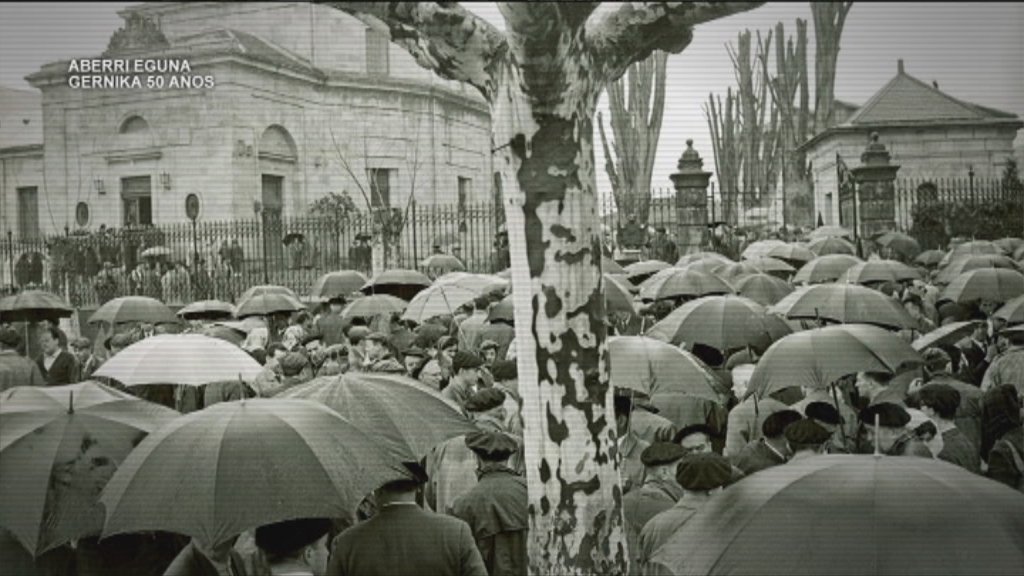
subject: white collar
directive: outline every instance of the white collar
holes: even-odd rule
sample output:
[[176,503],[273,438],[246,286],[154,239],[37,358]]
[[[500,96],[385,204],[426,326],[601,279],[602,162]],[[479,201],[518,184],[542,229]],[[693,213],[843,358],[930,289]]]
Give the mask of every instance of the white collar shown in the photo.
[[59,347],[55,353],[51,355],[44,352],[44,357],[48,359],[55,359],[59,356],[62,351]]

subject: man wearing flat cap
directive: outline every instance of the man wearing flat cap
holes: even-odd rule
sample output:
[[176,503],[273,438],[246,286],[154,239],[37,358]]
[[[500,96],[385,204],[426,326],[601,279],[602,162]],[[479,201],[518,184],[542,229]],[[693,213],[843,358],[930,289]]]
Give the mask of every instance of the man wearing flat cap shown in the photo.
[[405,373],[405,368],[393,355],[388,344],[388,337],[381,332],[370,332],[362,341],[364,360],[363,358],[362,371],[366,372],[379,373],[401,374]]
[[630,553],[630,574],[640,575],[640,548],[639,543],[640,533],[646,523],[657,514],[672,507],[682,495],[682,489],[675,480],[676,465],[687,454],[680,445],[669,442],[655,442],[642,451],[641,460],[645,468],[644,483],[637,489],[632,490],[623,497],[623,511],[628,549]]
[[329,553],[329,536],[332,526],[331,520],[324,518],[301,518],[258,527],[255,531],[255,545],[264,553],[271,575],[302,575],[325,576],[327,572]]
[[654,516],[644,527],[640,536],[640,552],[645,574],[657,569],[659,551],[665,543],[688,522],[692,516],[704,506],[712,495],[719,492],[732,481],[732,468],[727,459],[715,453],[702,453],[683,458],[676,467],[676,480],[683,490],[682,496],[671,508]]
[[520,451],[519,443],[513,438],[503,433],[482,430],[465,436],[465,445],[476,455],[478,482],[470,491],[456,499],[453,505],[453,515],[469,524],[489,575],[527,575],[527,561],[528,500],[526,479],[508,466],[509,458]]
[[980,455],[965,434],[958,429],[954,420],[961,401],[959,392],[952,387],[944,384],[927,384],[918,391],[921,411],[936,424],[937,431],[942,437],[943,447],[936,457],[942,460],[958,465],[969,471],[981,474]]
[[732,460],[733,465],[740,469],[746,476],[787,462],[791,454],[784,435],[786,427],[802,418],[799,412],[791,409],[785,409],[773,413],[767,417],[762,425],[762,437],[747,444]]
[[821,454],[823,446],[833,434],[813,420],[808,418],[803,418],[788,425],[785,429],[784,434],[787,444],[792,455],[788,461],[792,462]]
[[[910,415],[903,406],[892,403],[880,403],[869,406],[860,412],[859,417],[864,433],[864,441],[862,445],[862,451],[866,453],[873,453],[874,444],[877,437],[879,451],[884,454],[894,456],[916,456],[930,458],[934,456],[923,442],[916,438],[912,432],[905,427],[911,420]],[[878,422],[877,431],[875,423],[877,418]]]
[[452,357],[452,372],[448,385],[441,392],[444,397],[463,407],[470,396],[476,391],[481,369],[483,362],[479,356],[459,349]]

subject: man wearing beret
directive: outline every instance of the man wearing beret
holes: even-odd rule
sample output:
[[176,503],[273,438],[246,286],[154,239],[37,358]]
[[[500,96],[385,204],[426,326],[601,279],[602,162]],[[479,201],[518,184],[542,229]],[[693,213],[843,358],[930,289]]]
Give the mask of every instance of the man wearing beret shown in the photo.
[[[884,454],[894,456],[914,456],[932,458],[932,454],[925,444],[914,436],[912,432],[905,428],[912,418],[903,406],[892,403],[882,403],[869,406],[860,412],[859,419],[864,431],[864,443],[861,448],[863,452],[872,453],[877,435],[879,451]],[[875,424],[876,415],[878,419],[877,432]]]
[[329,536],[332,526],[331,520],[324,518],[301,518],[258,527],[255,531],[255,545],[264,553],[271,575],[306,576],[326,576],[329,556]]
[[956,354],[959,361],[959,353],[955,346],[927,348],[922,354],[925,362],[923,369],[923,378],[912,382],[909,387],[909,396],[913,397],[915,407],[920,405],[919,389],[927,384],[942,384],[953,388],[960,394],[960,401],[954,421],[957,427],[967,438],[976,451],[980,453],[981,441],[981,400],[983,393],[978,387],[960,380],[953,376],[956,364],[951,353]]
[[623,511],[628,549],[630,553],[630,574],[640,575],[640,553],[639,539],[641,530],[648,521],[656,515],[672,507],[682,495],[682,489],[675,480],[676,465],[687,454],[680,445],[669,442],[654,442],[641,453],[641,460],[645,467],[644,483],[637,489],[632,490],[623,497]]
[[732,459],[732,463],[746,475],[749,475],[768,468],[786,463],[790,455],[789,449],[784,434],[786,427],[802,418],[799,412],[791,409],[786,409],[774,413],[768,416],[762,425],[762,437],[749,443]]
[[825,443],[833,434],[813,420],[808,418],[803,418],[786,426],[784,433],[788,447],[791,453],[790,462],[798,461],[821,454]]
[[519,443],[507,434],[482,430],[465,436],[465,445],[476,455],[478,483],[470,491],[456,499],[453,505],[453,515],[470,525],[489,576],[514,576],[527,574],[527,537],[528,523],[527,510],[528,500],[526,479],[508,466],[509,458],[520,451]]
[[732,468],[727,459],[715,453],[704,453],[685,457],[679,463],[676,470],[676,480],[683,490],[682,496],[672,507],[656,515],[644,526],[640,536],[640,554],[644,573],[659,571],[659,553],[663,545],[686,524],[689,519],[706,504],[710,497],[729,484],[732,477]]
[[480,369],[483,365],[483,361],[473,353],[459,350],[452,356],[452,374],[448,384],[441,392],[442,396],[462,407],[464,407],[467,400],[476,390],[480,374]]
[[821,447],[821,454],[846,454],[850,453],[848,446],[851,437],[844,437],[841,427],[844,423],[842,417],[832,404],[825,402],[810,402],[804,409],[805,416],[814,421],[832,435]]
[[401,374],[405,373],[405,368],[399,361],[395,359],[388,345],[388,337],[380,332],[371,332],[362,341],[364,358],[362,370],[366,372],[379,373]]
[[968,438],[957,428],[954,419],[961,400],[959,392],[950,386],[942,384],[927,384],[919,390],[920,410],[936,424],[938,433],[942,436],[943,446],[941,451],[937,454],[937,458],[960,466],[969,471],[980,474],[981,472],[979,451],[975,449]]

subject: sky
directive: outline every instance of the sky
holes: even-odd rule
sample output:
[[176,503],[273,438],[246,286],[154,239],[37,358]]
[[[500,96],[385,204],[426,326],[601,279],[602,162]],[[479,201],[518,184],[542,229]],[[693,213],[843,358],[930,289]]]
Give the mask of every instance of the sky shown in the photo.
[[[941,90],[957,98],[1024,116],[1024,3],[969,3],[888,2],[855,4],[847,17],[838,61],[835,94],[838,99],[859,105],[864,103],[896,74],[897,59],[904,59],[906,72],[928,83],[937,81]],[[705,160],[705,170],[715,171],[708,126],[701,108],[711,92],[724,94],[727,87],[736,85],[726,47],[744,29],[767,31],[781,20],[794,33],[796,18],[808,19],[808,58],[813,62],[814,40],[809,4],[805,2],[772,2],[756,9],[696,27],[693,42],[680,54],[668,57],[666,108],[652,184],[653,188],[670,187],[669,178],[689,138]],[[116,11],[135,2],[52,2],[44,3],[0,3],[0,87],[33,89],[22,79],[46,63],[66,58],[98,55],[121,22]],[[505,27],[495,3],[467,3],[468,8],[501,29]],[[608,190],[600,144],[595,134],[599,189]],[[1024,146],[1024,136],[1018,135],[1017,146]]]

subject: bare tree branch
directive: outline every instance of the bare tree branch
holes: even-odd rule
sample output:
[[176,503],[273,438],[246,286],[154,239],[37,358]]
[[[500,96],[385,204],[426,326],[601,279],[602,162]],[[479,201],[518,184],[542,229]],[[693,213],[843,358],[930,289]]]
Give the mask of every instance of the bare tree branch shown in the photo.
[[447,79],[460,81],[472,85],[489,101],[493,88],[492,67],[495,61],[502,57],[507,47],[505,36],[490,24],[455,2],[326,2],[332,7],[358,18],[372,28],[389,33],[391,40],[406,49],[420,65]]
[[603,81],[610,82],[620,78],[630,64],[647,58],[653,51],[658,49],[671,53],[680,53],[692,40],[694,26],[758,7],[765,2],[627,2],[614,11],[598,15],[587,21],[585,28],[585,41],[596,65],[600,70]]

